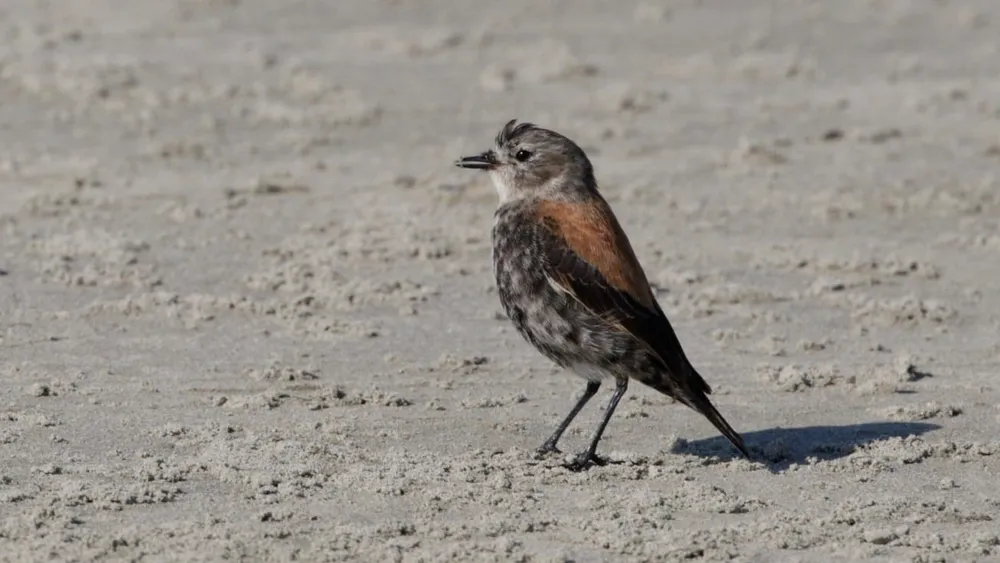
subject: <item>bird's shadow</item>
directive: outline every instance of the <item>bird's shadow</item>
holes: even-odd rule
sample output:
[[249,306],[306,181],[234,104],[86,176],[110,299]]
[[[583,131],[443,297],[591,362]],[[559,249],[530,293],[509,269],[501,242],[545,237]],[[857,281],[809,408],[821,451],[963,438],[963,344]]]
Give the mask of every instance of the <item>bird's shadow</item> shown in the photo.
[[[783,471],[793,464],[803,464],[838,459],[850,455],[859,447],[884,439],[917,436],[941,428],[936,424],[911,422],[872,422],[840,426],[814,426],[791,428],[776,428],[744,433],[742,435],[751,452],[753,461],[764,462],[772,472]],[[722,436],[699,440],[678,442],[670,449],[673,453],[720,459],[724,461],[741,457]]]

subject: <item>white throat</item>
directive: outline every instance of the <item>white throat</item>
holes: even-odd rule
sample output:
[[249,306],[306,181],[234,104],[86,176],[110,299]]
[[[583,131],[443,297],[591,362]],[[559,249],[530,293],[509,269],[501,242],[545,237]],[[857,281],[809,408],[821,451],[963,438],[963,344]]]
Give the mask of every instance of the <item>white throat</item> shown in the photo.
[[499,198],[499,204],[502,205],[511,201],[517,198],[517,190],[513,187],[510,176],[498,170],[491,170],[489,174]]

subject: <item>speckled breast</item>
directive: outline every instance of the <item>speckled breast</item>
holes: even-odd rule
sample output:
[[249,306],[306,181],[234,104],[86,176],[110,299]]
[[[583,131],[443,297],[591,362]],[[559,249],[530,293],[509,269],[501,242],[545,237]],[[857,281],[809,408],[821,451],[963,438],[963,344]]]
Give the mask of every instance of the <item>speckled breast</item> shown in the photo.
[[500,300],[505,312],[520,334],[546,356],[560,365],[566,367],[581,360],[581,343],[588,313],[573,299],[553,288],[545,274],[545,256],[539,229],[526,205],[520,201],[500,207],[497,211],[492,232],[493,248],[493,269]]

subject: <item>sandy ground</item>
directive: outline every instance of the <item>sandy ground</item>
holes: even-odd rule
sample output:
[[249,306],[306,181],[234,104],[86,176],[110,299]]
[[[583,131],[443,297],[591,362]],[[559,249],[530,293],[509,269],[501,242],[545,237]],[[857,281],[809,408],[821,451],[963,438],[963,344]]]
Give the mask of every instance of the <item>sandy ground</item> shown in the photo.
[[[0,560],[638,561],[688,559],[755,561],[974,561],[1000,557],[1000,176],[1000,5],[994,0],[682,1],[665,3],[255,0],[4,0],[0,13]],[[738,460],[703,418],[638,385],[632,386],[601,447],[614,463],[577,475],[533,453],[582,390],[581,380],[556,370],[519,338],[500,313],[490,270],[489,234],[496,197],[486,177],[451,167],[454,157],[488,148],[499,125],[512,116],[557,129],[584,145],[691,358],[716,389],[715,403],[745,436],[760,461]],[[610,392],[605,389],[563,441],[570,452],[584,445]]]

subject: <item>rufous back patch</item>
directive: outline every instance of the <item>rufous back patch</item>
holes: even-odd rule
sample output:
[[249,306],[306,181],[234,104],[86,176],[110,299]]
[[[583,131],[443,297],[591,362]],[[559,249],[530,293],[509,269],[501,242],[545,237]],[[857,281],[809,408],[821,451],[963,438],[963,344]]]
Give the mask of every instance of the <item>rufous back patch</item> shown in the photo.
[[537,208],[538,219],[556,235],[563,239],[576,254],[596,268],[614,288],[627,294],[646,307],[654,308],[654,298],[646,277],[627,238],[606,202],[596,197],[592,202],[582,203],[555,201],[542,201]]

